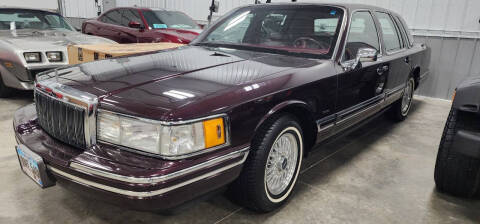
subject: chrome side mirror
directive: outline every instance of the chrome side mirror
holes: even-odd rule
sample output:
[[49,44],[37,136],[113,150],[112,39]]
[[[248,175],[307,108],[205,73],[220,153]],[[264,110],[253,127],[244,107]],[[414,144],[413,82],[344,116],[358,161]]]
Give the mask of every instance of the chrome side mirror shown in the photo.
[[370,48],[360,48],[357,53],[357,55],[355,59],[347,61],[341,63],[342,66],[345,71],[349,71],[354,69],[363,62],[372,62],[377,61],[378,57],[378,52],[376,49]]

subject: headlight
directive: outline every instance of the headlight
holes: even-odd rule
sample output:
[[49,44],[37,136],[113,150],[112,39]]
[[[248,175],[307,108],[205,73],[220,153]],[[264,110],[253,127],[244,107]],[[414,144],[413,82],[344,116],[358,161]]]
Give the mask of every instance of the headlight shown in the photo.
[[223,117],[218,117],[188,124],[171,126],[162,124],[161,122],[138,118],[134,118],[105,111],[99,111],[97,121],[97,136],[99,140],[146,152],[168,157],[173,157],[185,155],[202,151],[226,144],[225,122]]
[[41,57],[40,52],[27,52],[23,54],[25,55],[24,56],[27,63],[41,62]]
[[63,60],[62,56],[62,52],[46,52],[46,55],[49,62],[61,62]]

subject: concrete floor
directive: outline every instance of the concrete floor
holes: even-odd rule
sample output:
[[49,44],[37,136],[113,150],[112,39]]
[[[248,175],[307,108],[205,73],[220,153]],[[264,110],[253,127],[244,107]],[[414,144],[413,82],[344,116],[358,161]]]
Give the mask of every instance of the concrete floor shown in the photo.
[[450,108],[450,102],[441,100],[417,97],[409,118],[404,123],[393,123],[382,116],[360,129],[345,137],[322,147],[309,157],[303,165],[303,170],[293,197],[286,206],[270,214],[255,214],[232,203],[222,195],[217,195],[203,201],[196,202],[172,215],[163,215],[131,211],[81,197],[58,186],[43,190],[39,188],[21,172],[13,149],[15,144],[13,135],[11,118],[16,108],[31,102],[31,94],[26,93],[14,99],[0,99],[0,190],[0,223],[190,223],[381,223],[480,223],[480,201],[459,199],[438,193],[434,188],[433,173],[436,154],[444,124]]

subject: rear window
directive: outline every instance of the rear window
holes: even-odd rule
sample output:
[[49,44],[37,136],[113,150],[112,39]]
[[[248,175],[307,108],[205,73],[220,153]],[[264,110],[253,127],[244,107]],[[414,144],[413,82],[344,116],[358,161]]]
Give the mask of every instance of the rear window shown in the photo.
[[392,19],[389,14],[384,13],[380,12],[376,12],[376,15],[380,23],[381,28],[383,36],[385,47],[387,51],[393,51],[398,50],[402,48],[402,44],[399,32],[398,31],[393,20]]

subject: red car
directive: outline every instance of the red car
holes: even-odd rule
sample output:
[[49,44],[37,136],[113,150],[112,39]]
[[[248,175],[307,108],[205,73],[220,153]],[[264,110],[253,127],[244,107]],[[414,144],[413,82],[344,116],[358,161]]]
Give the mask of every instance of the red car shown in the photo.
[[82,33],[104,37],[115,41],[119,43],[134,43],[167,42],[187,44],[197,37],[202,30],[198,24],[191,18],[182,12],[174,11],[169,11],[161,9],[137,8],[114,8],[104,13],[97,18],[85,21],[82,26]]

